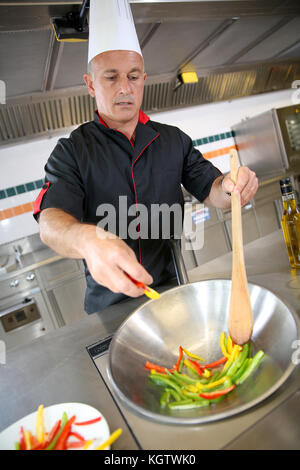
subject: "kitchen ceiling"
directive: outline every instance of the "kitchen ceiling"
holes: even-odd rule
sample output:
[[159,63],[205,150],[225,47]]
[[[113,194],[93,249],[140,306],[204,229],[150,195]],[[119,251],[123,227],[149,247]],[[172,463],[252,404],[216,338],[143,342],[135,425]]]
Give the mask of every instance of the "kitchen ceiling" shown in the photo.
[[[300,0],[196,1],[150,1],[136,0],[130,3],[148,75],[142,108],[146,112],[166,110],[230,99],[266,92],[290,88],[293,81],[300,79]],[[83,79],[87,62],[87,42],[57,42],[51,24],[52,18],[65,16],[68,12],[80,9],[81,1],[0,1],[0,79],[6,84],[6,103],[0,105],[0,144],[7,144],[59,131],[92,119],[95,104],[88,94]],[[198,83],[183,85],[178,88],[178,74],[183,66],[192,66],[200,77]]]

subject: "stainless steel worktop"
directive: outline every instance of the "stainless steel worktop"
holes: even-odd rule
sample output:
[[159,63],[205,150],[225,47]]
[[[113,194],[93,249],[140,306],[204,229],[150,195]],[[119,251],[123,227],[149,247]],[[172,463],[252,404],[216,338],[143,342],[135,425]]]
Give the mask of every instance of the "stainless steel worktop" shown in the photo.
[[[171,426],[161,425],[133,415],[113,400],[109,389],[102,380],[98,370],[99,365],[93,363],[87,351],[86,347],[112,335],[126,317],[146,300],[139,298],[111,306],[100,313],[89,316],[73,325],[64,327],[36,340],[29,345],[8,351],[5,365],[0,364],[0,431],[21,417],[37,409],[40,402],[46,406],[62,402],[84,402],[102,411],[106,417],[111,430],[122,427],[124,432],[114,445],[114,449],[135,449],[141,448],[164,449],[277,448],[299,448],[299,416],[295,410],[299,408],[300,371],[298,366],[284,385],[261,404],[235,417],[214,423],[197,426]],[[300,316],[300,272],[294,272],[290,269],[281,230],[249,244],[245,247],[245,258],[249,282],[260,284],[274,292]],[[231,277],[231,254],[229,253],[189,272],[190,282],[202,279]],[[151,433],[152,441],[151,448],[142,436]],[[162,288],[174,287],[174,283]],[[105,372],[100,371],[106,380]],[[291,344],[291,356],[294,351]],[[275,432],[276,423],[280,423]],[[99,360],[104,361],[104,355]]]

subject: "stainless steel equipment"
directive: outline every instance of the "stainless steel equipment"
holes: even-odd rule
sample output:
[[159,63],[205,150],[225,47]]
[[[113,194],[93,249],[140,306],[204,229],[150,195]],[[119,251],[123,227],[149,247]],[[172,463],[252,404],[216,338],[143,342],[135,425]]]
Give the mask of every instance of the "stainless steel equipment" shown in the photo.
[[31,271],[21,274],[16,271],[14,276],[10,276],[0,282],[0,290],[1,294],[0,307],[0,340],[4,342],[6,350],[29,343],[34,339],[54,330],[55,326],[50,316],[45,300],[38,284],[35,271]]
[[255,171],[258,177],[267,177],[279,175],[288,169],[293,169],[300,165],[300,105],[294,105],[288,107],[273,109],[251,118],[248,118],[232,127],[236,143],[238,147],[240,162],[243,165],[248,166]]
[[113,389],[123,404],[132,410],[148,418],[167,423],[178,424],[197,424],[221,419],[241,412],[259,403],[279,388],[290,375],[294,367],[291,361],[291,345],[298,337],[299,328],[295,315],[278,297],[268,290],[257,285],[249,284],[250,293],[254,316],[253,347],[254,354],[258,349],[263,349],[266,356],[251,383],[246,381],[224,400],[215,406],[176,412],[161,408],[159,402],[160,391],[148,383],[148,372],[144,367],[146,360],[170,367],[177,361],[179,344],[211,362],[222,356],[219,344],[219,338],[222,331],[227,331],[227,318],[230,296],[231,281],[219,279],[196,282],[180,286],[164,293],[159,300],[148,302],[131,314],[114,336],[109,349],[108,373]]

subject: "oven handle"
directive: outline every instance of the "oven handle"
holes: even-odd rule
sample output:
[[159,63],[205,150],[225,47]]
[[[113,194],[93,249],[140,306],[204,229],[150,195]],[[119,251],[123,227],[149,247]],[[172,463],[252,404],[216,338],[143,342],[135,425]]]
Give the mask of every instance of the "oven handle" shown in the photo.
[[6,315],[15,311],[17,311],[31,305],[36,304],[35,300],[33,299],[29,299],[31,300],[25,303],[21,303],[13,306],[5,310],[1,311],[0,312],[0,318],[6,316]]

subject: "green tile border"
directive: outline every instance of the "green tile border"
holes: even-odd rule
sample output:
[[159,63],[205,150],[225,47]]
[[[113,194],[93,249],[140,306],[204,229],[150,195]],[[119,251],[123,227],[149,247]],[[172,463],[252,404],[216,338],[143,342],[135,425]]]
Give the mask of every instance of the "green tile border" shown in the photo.
[[193,145],[195,146],[199,146],[203,145],[230,138],[234,137],[234,135],[232,131],[228,131],[230,132],[225,132],[218,134],[204,137],[199,139],[193,140]]
[[0,190],[0,200],[4,199],[18,195],[24,194],[24,193],[36,190],[41,188],[44,183],[44,179],[40,179],[38,180],[37,180],[26,183],[12,187],[7,188]]
[[[41,188],[44,183],[44,179],[37,180],[25,183],[12,187],[7,188],[0,190],[0,200],[15,196],[16,195],[24,194],[24,193],[36,190]],[[204,137],[199,139],[193,140],[193,146],[199,146],[230,138],[234,136],[232,131],[228,132],[225,132],[218,134]]]

